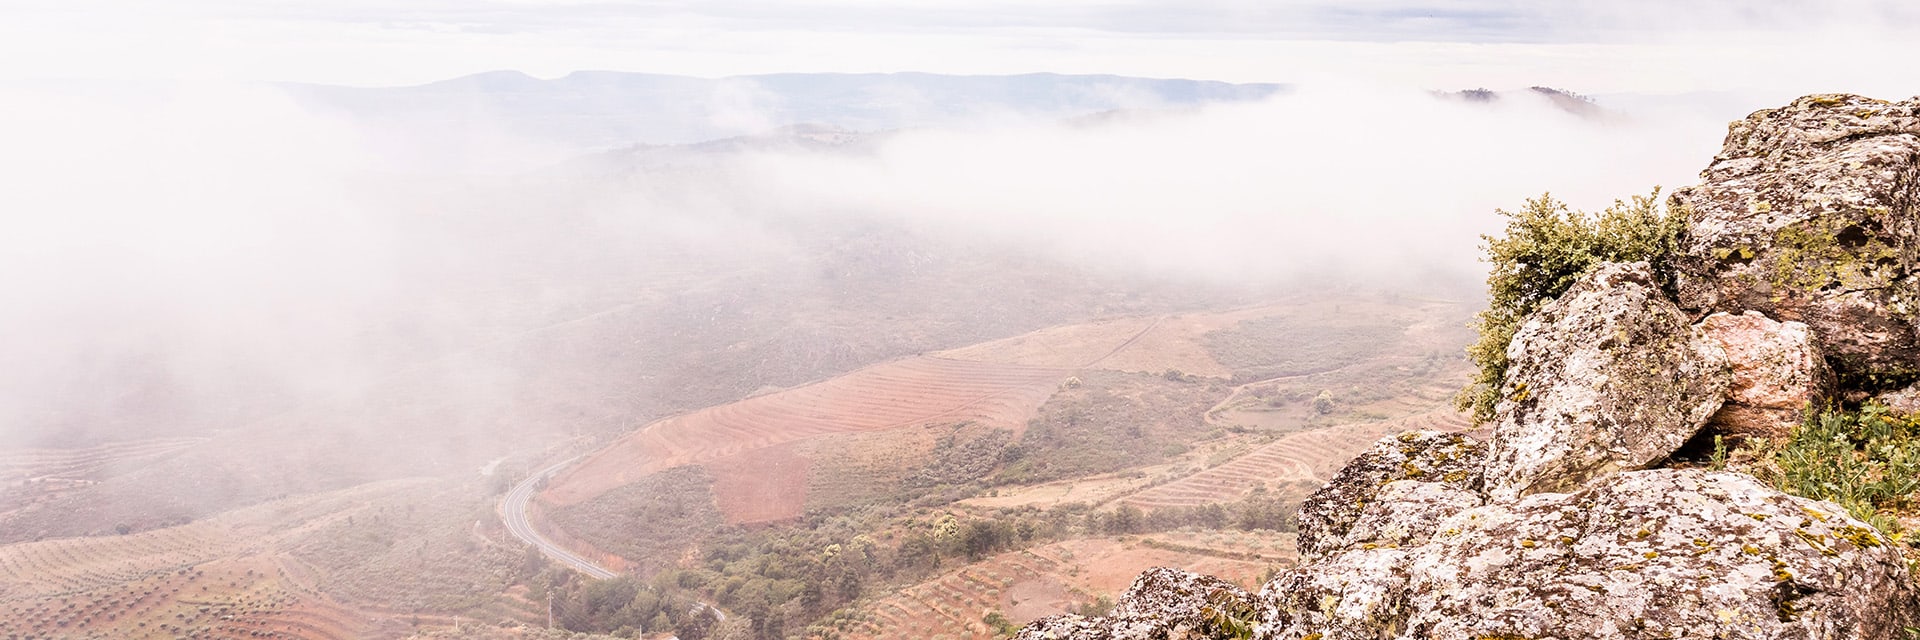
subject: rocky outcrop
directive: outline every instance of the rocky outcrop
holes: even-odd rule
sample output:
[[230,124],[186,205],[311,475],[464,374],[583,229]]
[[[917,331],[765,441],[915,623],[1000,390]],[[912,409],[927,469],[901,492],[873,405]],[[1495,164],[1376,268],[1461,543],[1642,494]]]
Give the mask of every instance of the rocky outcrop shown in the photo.
[[[1920,339],[1916,339],[1914,263],[1920,208],[1920,102],[1892,104],[1848,96],[1812,96],[1737,122],[1701,186],[1675,195],[1689,209],[1675,303],[1646,264],[1600,264],[1526,319],[1513,338],[1490,441],[1485,446],[1451,433],[1415,432],[1379,441],[1303,504],[1298,517],[1301,562],[1263,585],[1252,613],[1254,637],[1266,640],[1396,640],[1737,638],[1902,640],[1920,621],[1920,591],[1898,541],[1832,503],[1788,495],[1744,473],[1659,467],[1705,425],[1718,434],[1772,438],[1788,434],[1807,406],[1872,397],[1898,412],[1920,413]],[[1157,604],[1098,620],[1061,616],[1037,623],[1021,637],[1133,638],[1228,632],[1190,581],[1159,579],[1167,598],[1127,597]]]
[[1226,627],[1245,621],[1250,628],[1255,608],[1255,598],[1239,587],[1218,578],[1165,567],[1157,567],[1142,573],[1116,603],[1108,616],[1095,618],[1072,615],[1059,615],[1041,619],[1023,628],[1016,636],[1017,640],[1193,640],[1233,637],[1233,630]]
[[[1486,446],[1458,433],[1425,431],[1409,432],[1382,440],[1351,461],[1327,484],[1302,503],[1298,516],[1297,547],[1303,558],[1315,558],[1334,551],[1363,546],[1397,546],[1424,542],[1436,521],[1456,511],[1478,505]],[[1418,509],[1422,515],[1414,518],[1407,511]],[[1382,505],[1393,505],[1397,511],[1391,513]]]
[[1916,258],[1920,258],[1920,101],[1892,103],[1850,95],[1829,94],[1803,97],[1784,107],[1757,112],[1731,125],[1722,151],[1702,174],[1703,184],[1675,192],[1674,201],[1688,208],[1688,230],[1677,266],[1679,304],[1706,313],[1757,310],[1773,318],[1807,323],[1849,387],[1893,388],[1911,382],[1920,372],[1920,336],[1915,332],[1920,290],[1915,274]]
[[1709,420],[1708,429],[1715,434],[1743,437],[1777,438],[1786,436],[1802,420],[1806,409],[1823,407],[1835,390],[1835,379],[1807,326],[1798,322],[1777,322],[1756,311],[1749,311],[1743,314],[1716,313],[1705,318],[1697,327],[1725,350],[1731,368],[1732,382],[1725,405]]
[[1485,473],[1488,492],[1494,500],[1509,500],[1532,493],[1572,491],[1593,477],[1622,470],[1640,469],[1667,457],[1696,433],[1721,406],[1730,381],[1724,350],[1691,327],[1687,316],[1661,293],[1646,263],[1606,263],[1584,275],[1558,299],[1544,305],[1519,328],[1508,348],[1509,367],[1496,414],[1490,457]]
[[1356,550],[1276,576],[1261,593],[1264,622],[1256,637],[1289,640],[1308,638],[1633,638],[1898,638],[1915,617],[1915,596],[1904,560],[1887,539],[1835,505],[1782,494],[1741,473],[1660,469],[1622,473],[1573,494],[1547,494],[1466,510],[1446,520],[1432,542],[1415,548]]

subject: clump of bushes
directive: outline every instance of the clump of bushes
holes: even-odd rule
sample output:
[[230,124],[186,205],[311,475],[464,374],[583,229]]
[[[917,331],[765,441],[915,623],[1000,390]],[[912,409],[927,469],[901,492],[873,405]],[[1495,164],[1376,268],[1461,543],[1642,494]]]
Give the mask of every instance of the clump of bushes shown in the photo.
[[1492,268],[1488,278],[1489,306],[1473,322],[1480,338],[1466,352],[1479,369],[1477,376],[1456,397],[1457,408],[1471,412],[1476,423],[1491,421],[1508,365],[1506,350],[1515,332],[1528,315],[1565,292],[1582,273],[1602,262],[1648,262],[1662,286],[1672,292],[1672,258],[1678,253],[1679,237],[1685,227],[1686,213],[1664,206],[1657,186],[1650,194],[1616,202],[1598,215],[1576,210],[1546,194],[1528,201],[1519,211],[1497,211],[1508,220],[1503,236],[1483,236],[1487,259]]

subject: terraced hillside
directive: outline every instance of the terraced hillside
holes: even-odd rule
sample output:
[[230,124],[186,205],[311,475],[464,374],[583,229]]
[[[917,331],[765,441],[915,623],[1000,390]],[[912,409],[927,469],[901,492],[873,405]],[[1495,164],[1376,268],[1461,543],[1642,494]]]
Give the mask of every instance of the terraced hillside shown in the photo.
[[66,493],[91,487],[102,480],[181,453],[208,440],[202,437],[161,437],[105,443],[78,449],[0,449],[0,514],[7,514]]
[[355,513],[359,496],[335,495],[264,505],[181,526],[119,536],[57,539],[0,546],[0,632],[19,637],[125,638],[278,638],[320,640],[395,636],[402,631],[385,620],[340,605],[288,570],[290,557],[279,552],[278,541]]
[[1218,466],[1169,483],[1150,488],[1120,500],[1121,504],[1142,508],[1181,507],[1230,502],[1246,495],[1258,486],[1278,487],[1282,485],[1316,487],[1329,479],[1346,461],[1386,435],[1403,431],[1423,429],[1462,431],[1470,426],[1465,416],[1450,409],[1437,409],[1396,420],[1352,424],[1291,434]]
[[122,465],[133,464],[169,455],[206,441],[204,437],[164,437],[128,441],[112,442],[79,449],[26,449],[0,450],[0,483],[12,484],[25,479],[85,479]]
[[[343,607],[290,581],[273,559],[256,556],[180,565],[172,570],[156,565],[137,570],[123,566],[85,577],[98,585],[54,592],[50,597],[10,599],[0,605],[0,630],[29,637],[127,639],[195,637],[200,638],[274,638],[294,640],[347,640],[357,638],[394,637],[405,633],[407,627]],[[70,549],[46,550],[55,562]]]
[[1015,336],[937,353],[948,358],[1071,368],[1097,368],[1134,372],[1161,373],[1169,368],[1196,375],[1225,378],[1233,372],[1217,361],[1204,342],[1207,334],[1232,327],[1244,321],[1287,312],[1294,305],[1266,305],[1236,310],[1111,319],[1088,323],[1053,327]]
[[[403,637],[421,626],[452,626],[451,613],[483,613],[491,619],[533,622],[539,617],[531,604],[515,599],[485,578],[518,557],[517,551],[486,550],[473,537],[471,516],[446,493],[467,491],[430,480],[406,480],[371,484],[347,490],[277,500],[182,525],[120,535],[49,539],[0,546],[0,638],[268,638],[312,640]],[[467,607],[437,609],[420,603],[454,601],[476,588]],[[428,521],[445,509],[454,515],[449,532]],[[448,536],[473,548],[446,553]],[[409,584],[402,575],[425,577],[431,584]]]
[[991,613],[998,613],[1017,624],[1069,610],[1100,597],[1116,598],[1139,572],[1154,566],[1178,566],[1247,584],[1259,578],[1269,567],[1268,563],[1210,555],[1203,550],[1182,551],[1148,545],[1132,539],[1104,538],[1069,541],[1000,554],[906,589],[862,604],[853,617],[837,623],[840,638],[913,640],[936,638],[988,640],[999,636],[983,620]]
[[[777,471],[781,479],[804,481],[806,458],[761,450],[820,436],[880,431],[933,424],[972,423],[1016,430],[1070,373],[1062,369],[928,357],[915,357],[875,365],[830,380],[710,408],[656,422],[598,452],[552,481],[541,499],[556,505],[576,504],[658,471],[682,465],[708,463],[720,470],[741,468],[763,472]],[[758,487],[759,482],[736,487],[724,473],[716,478],[721,504],[728,504],[727,487],[735,494]],[[774,492],[757,498],[791,504],[796,516],[805,496]],[[765,457],[761,465],[724,464],[726,458],[743,455]],[[745,521],[750,515],[739,515],[734,521]]]

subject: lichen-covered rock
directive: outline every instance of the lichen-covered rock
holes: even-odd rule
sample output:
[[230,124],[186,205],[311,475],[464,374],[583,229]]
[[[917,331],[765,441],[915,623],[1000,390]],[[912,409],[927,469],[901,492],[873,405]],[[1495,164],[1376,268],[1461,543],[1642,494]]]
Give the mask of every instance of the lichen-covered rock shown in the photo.
[[1234,584],[1215,577],[1166,567],[1155,567],[1141,573],[1117,602],[1109,614],[1113,617],[1154,618],[1192,627],[1203,626],[1212,616],[1209,610],[1234,610],[1250,608],[1254,601],[1253,596]]
[[1416,546],[1426,543],[1442,522],[1456,514],[1486,503],[1484,496],[1448,483],[1401,480],[1381,486],[1375,500],[1367,505],[1348,529],[1340,544],[1332,545],[1333,549]]
[[1720,344],[1727,354],[1731,370],[1732,382],[1726,403],[1709,421],[1708,430],[1718,434],[1746,437],[1780,438],[1786,436],[1800,423],[1807,407],[1822,407],[1834,391],[1834,377],[1806,325],[1798,322],[1777,322],[1756,311],[1748,311],[1739,315],[1715,312],[1697,325],[1706,336]]
[[1022,640],[1196,640],[1233,637],[1225,626],[1243,622],[1250,628],[1256,613],[1255,597],[1233,584],[1215,577],[1164,567],[1154,567],[1139,575],[1106,617],[1091,618],[1074,615],[1058,615],[1038,620],[1022,628],[1015,638]]
[[1062,614],[1041,618],[1024,626],[1014,635],[1015,640],[1113,640],[1112,620],[1108,618],[1092,618],[1070,614]]
[[1875,397],[1875,401],[1899,414],[1920,414],[1920,384],[1915,384],[1906,388],[1881,394]]
[[1920,605],[1906,564],[1892,542],[1832,504],[1785,495],[1741,473],[1658,469],[1617,474],[1574,494],[1543,494],[1466,510],[1447,520],[1431,542],[1417,547],[1357,549],[1301,565],[1277,576],[1261,592],[1263,619],[1255,637],[1276,640],[1547,638],[1633,639],[1648,638],[1850,638],[1894,640],[1920,616]]
[[1591,478],[1622,470],[1640,469],[1664,459],[1699,430],[1723,402],[1730,380],[1724,351],[1693,328],[1684,312],[1662,295],[1646,263],[1603,263],[1579,278],[1561,297],[1544,305],[1523,323],[1508,346],[1509,367],[1496,413],[1485,483],[1491,500],[1509,500],[1532,493],[1573,491]]
[[1294,567],[1276,576],[1263,587],[1260,594],[1261,623],[1255,629],[1254,637],[1263,640],[1370,640],[1399,637],[1408,613],[1406,608],[1411,550],[1380,547],[1353,550]]
[[1542,495],[1506,505],[1491,505],[1459,514],[1411,563],[1404,637],[1452,639],[1499,637],[1642,638],[1898,638],[1920,611],[1906,563],[1890,541],[1833,504],[1785,495],[1742,473],[1663,469],[1619,474],[1576,494]]
[[1722,151],[1702,174],[1702,184],[1676,191],[1673,201],[1688,208],[1688,228],[1677,264],[1679,301],[1684,307],[1705,312],[1758,310],[1774,318],[1807,323],[1848,388],[1885,389],[1911,382],[1920,368],[1920,333],[1916,332],[1917,293],[1916,259],[1920,257],[1920,101],[1891,103],[1852,95],[1830,94],[1805,96],[1782,108],[1759,111],[1731,125]]
[[[1416,510],[1436,521],[1447,508],[1466,503],[1478,504],[1486,446],[1462,434],[1433,431],[1413,431],[1383,439],[1349,462],[1333,479],[1302,503],[1297,518],[1297,548],[1303,558],[1314,558],[1330,552],[1364,544],[1405,544],[1414,539],[1423,539],[1430,530],[1421,528],[1422,519],[1413,515]],[[1386,492],[1397,481],[1438,485],[1432,488],[1402,487]],[[1368,525],[1356,532],[1354,525],[1372,510]],[[1401,506],[1408,510],[1406,518],[1393,516]]]

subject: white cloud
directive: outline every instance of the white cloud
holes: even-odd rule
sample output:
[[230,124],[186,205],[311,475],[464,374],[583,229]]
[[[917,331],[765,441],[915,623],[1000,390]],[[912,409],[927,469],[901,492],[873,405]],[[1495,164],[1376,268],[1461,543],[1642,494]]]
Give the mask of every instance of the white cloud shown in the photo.
[[1488,105],[1436,99],[1422,92],[1347,85],[1314,87],[1262,103],[1214,106],[1191,112],[1155,114],[1094,126],[1035,125],[980,131],[918,131],[894,136],[869,156],[764,154],[746,172],[760,208],[866,212],[906,220],[946,235],[985,236],[1099,264],[1228,280],[1272,281],[1324,270],[1394,278],[1424,267],[1464,274],[1477,271],[1478,235],[1498,228],[1494,208],[1518,208],[1524,199],[1548,190],[1586,209],[1600,209],[1614,199],[1687,184],[1717,149],[1724,122],[1681,118],[1593,121],[1565,113],[1529,93]]

